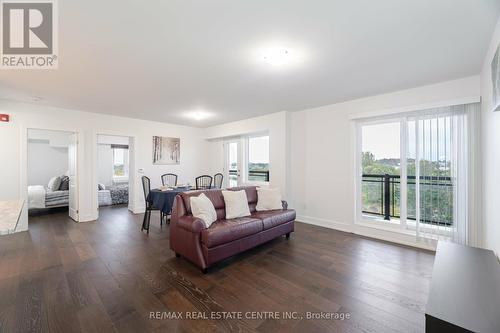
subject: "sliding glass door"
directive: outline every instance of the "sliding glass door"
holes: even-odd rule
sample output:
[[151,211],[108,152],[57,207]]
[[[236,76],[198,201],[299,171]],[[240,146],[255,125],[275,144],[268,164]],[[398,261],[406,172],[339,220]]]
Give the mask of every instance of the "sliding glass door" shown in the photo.
[[362,173],[362,213],[367,217],[378,219],[394,223],[399,223],[401,203],[400,179],[401,173],[401,160],[400,137],[401,125],[399,121],[385,121],[367,124],[361,127],[362,135],[361,167]]
[[242,144],[241,139],[235,139],[233,140],[229,140],[224,143],[225,156],[224,177],[226,181],[225,187],[234,187],[242,185],[242,179],[241,175],[242,171]]
[[357,200],[358,220],[380,226],[401,228],[407,231],[413,231],[417,237],[435,239],[448,238],[466,244],[468,231],[470,188],[470,163],[471,121],[472,113],[478,111],[478,104],[470,104],[427,110],[399,117],[390,117],[367,120],[358,122],[358,182]]

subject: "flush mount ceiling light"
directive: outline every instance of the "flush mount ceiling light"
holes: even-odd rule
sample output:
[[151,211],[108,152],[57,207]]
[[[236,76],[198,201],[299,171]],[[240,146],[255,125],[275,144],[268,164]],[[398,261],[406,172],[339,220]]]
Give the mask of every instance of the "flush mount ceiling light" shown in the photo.
[[292,55],[291,55],[289,50],[287,49],[283,49],[277,48],[275,49],[271,49],[264,52],[263,57],[264,62],[265,62],[273,66],[283,66],[287,64],[290,60]]
[[272,43],[256,48],[256,55],[257,62],[270,68],[279,70],[286,69],[294,67],[298,65],[303,61],[304,57],[304,52],[295,47],[285,46],[287,45],[281,45],[278,43]]
[[212,113],[202,110],[194,110],[196,111],[192,111],[185,114],[185,117],[198,121],[204,120],[208,118],[212,117]]

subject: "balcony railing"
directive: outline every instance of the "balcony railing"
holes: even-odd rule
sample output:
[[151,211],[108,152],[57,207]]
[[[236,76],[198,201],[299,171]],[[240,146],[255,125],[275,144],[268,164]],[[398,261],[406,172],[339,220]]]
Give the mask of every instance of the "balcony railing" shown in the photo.
[[[400,194],[401,184],[399,175],[362,174],[362,212],[369,215],[382,216],[385,220],[400,219]],[[433,176],[420,176],[419,180],[420,186],[420,202],[421,222],[436,225],[445,225],[449,226],[453,224],[453,183],[451,177]],[[407,176],[407,220],[416,220],[416,176]]]
[[[254,181],[269,182],[269,171],[261,170],[250,170],[248,174],[248,180],[250,181]],[[230,170],[229,171],[229,176],[237,177],[238,172],[237,171],[237,170],[232,169]]]

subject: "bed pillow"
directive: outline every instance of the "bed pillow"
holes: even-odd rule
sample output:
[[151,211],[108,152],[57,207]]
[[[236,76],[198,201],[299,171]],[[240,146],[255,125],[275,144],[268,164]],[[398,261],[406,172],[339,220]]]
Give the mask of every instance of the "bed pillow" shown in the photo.
[[198,197],[191,197],[190,200],[191,209],[193,217],[200,218],[204,223],[207,229],[211,224],[217,220],[217,214],[215,210],[214,206],[210,199],[202,192]]
[[282,209],[282,202],[281,193],[279,189],[264,188],[257,188],[258,199],[256,209],[257,211],[261,211],[274,210]]
[[47,184],[48,191],[55,191],[59,190],[61,183],[61,178],[57,176],[56,177],[52,177],[49,181],[48,186]]
[[62,176],[61,179],[61,183],[59,189],[60,191],[64,191],[69,190],[69,177],[67,176]]
[[226,219],[231,219],[240,217],[251,216],[250,212],[247,198],[245,190],[238,191],[222,191],[223,197],[224,197],[225,205]]

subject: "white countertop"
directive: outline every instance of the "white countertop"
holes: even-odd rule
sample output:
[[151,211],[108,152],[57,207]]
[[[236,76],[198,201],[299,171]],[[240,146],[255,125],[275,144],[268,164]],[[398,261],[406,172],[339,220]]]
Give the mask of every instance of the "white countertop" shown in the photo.
[[9,234],[15,232],[23,206],[25,200],[19,199],[21,200],[16,200],[0,201],[0,235]]

